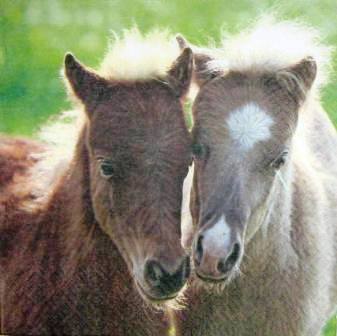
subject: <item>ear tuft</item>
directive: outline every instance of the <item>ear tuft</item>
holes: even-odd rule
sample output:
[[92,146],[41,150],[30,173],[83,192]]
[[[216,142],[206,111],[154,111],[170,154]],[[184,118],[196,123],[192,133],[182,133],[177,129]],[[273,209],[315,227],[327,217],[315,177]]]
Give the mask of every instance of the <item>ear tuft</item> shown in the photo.
[[183,97],[187,92],[189,88],[191,82],[193,67],[193,51],[189,48],[185,48],[177,59],[172,66],[168,73],[168,82],[170,86],[175,92],[178,97]]

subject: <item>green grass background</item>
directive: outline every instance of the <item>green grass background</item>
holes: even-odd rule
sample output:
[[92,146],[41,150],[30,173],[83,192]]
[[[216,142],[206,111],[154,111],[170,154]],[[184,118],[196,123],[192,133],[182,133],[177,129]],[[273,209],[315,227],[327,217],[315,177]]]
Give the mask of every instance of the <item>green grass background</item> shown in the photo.
[[[287,0],[283,1],[255,0],[107,0],[0,0],[0,132],[21,135],[32,135],[48,117],[70,106],[60,76],[60,70],[65,52],[70,50],[83,62],[92,67],[98,66],[106,49],[110,30],[118,32],[136,23],[143,32],[155,27],[167,27],[173,32],[181,32],[193,43],[206,43],[209,37],[219,40],[221,28],[231,31],[238,31],[248,23],[267,11],[276,10],[282,17],[290,19],[300,19],[318,28],[326,38],[327,42],[337,47],[337,0]],[[337,126],[337,81],[335,75],[330,84],[324,89],[322,101]],[[324,336],[336,336],[336,319],[333,318],[327,327]],[[334,68],[337,69],[337,57],[334,56]]]

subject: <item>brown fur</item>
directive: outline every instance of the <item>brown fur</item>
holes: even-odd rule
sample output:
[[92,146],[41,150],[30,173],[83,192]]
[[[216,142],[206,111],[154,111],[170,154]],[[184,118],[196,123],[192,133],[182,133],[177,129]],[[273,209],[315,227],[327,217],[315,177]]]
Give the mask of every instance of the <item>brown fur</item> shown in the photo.
[[[141,298],[137,292],[124,262],[114,244],[99,228],[93,214],[88,186],[82,187],[82,181],[88,178],[88,171],[81,167],[87,158],[78,157],[76,163],[63,178],[46,208],[32,214],[23,211],[14,213],[7,219],[7,223],[21,223],[20,231],[15,237],[15,245],[11,251],[11,263],[5,269],[6,274],[2,289],[3,293],[2,331],[7,333],[30,334],[54,334],[59,335],[70,334],[100,334],[133,335],[135,329],[141,335],[152,335],[151,329],[160,330],[161,314],[148,309],[148,317]],[[78,147],[78,156],[85,155],[82,140]],[[163,322],[161,327],[164,331],[167,325]],[[122,322],[127,318],[127,323]]]
[[[67,55],[66,62],[66,74],[75,93],[84,103],[88,118],[78,140],[74,156],[60,177],[44,187],[48,197],[32,201],[16,189],[7,197],[16,199],[16,207],[7,212],[5,220],[0,223],[0,227],[14,228],[6,254],[2,245],[1,252],[4,260],[1,265],[1,333],[39,335],[43,334],[64,335],[148,335],[165,334],[168,329],[168,316],[146,305],[142,298],[157,294],[143,279],[142,268],[147,258],[155,258],[175,271],[185,254],[180,245],[180,232],[179,227],[182,185],[190,160],[190,139],[184,119],[181,102],[187,90],[191,75],[191,54],[188,50],[173,66],[167,77],[133,82],[107,80],[94,75]],[[113,163],[113,178],[107,179],[100,175],[100,165],[103,156]],[[31,181],[31,176],[20,182],[30,194]],[[96,78],[103,85],[96,85]],[[182,67],[177,72],[175,67]]]
[[0,136],[0,187],[2,191],[17,179],[19,175],[24,175],[27,171],[36,161],[32,154],[38,154],[42,149],[40,145],[30,140],[6,137]]
[[5,137],[1,136],[0,139],[0,224],[0,263],[4,262],[10,251],[11,241],[15,234],[17,227],[17,225],[10,226],[6,224],[9,222],[8,217],[15,212],[19,201],[23,199],[31,201],[34,197],[21,183],[27,179],[29,169],[39,160],[33,156],[40,154],[43,150],[43,146],[31,140]]

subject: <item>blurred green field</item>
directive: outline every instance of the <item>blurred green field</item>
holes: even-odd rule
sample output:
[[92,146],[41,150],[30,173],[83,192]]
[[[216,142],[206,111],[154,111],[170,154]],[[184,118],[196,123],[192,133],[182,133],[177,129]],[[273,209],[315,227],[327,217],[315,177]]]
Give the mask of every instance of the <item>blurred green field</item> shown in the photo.
[[[65,52],[72,51],[82,62],[95,68],[100,62],[106,49],[110,30],[118,32],[136,23],[143,32],[155,27],[167,27],[173,32],[181,32],[193,43],[204,43],[211,37],[218,40],[221,28],[231,31],[237,31],[266,11],[275,10],[285,18],[300,19],[318,28],[326,38],[327,42],[337,47],[337,0],[290,0],[282,1],[260,0],[240,0],[234,1],[222,0],[73,0],[0,0],[0,133],[32,135],[47,118],[70,106],[60,76],[60,70]],[[337,126],[337,79],[334,75],[330,85],[326,87],[323,93],[323,104]],[[336,321],[334,318],[326,329],[325,336],[336,336]],[[337,59],[335,55],[334,67],[337,71]]]
[[[0,132],[30,135],[44,121],[50,116],[69,106],[60,76],[60,70],[65,52],[72,51],[83,62],[93,67],[97,66],[101,60],[106,49],[110,30],[119,31],[136,23],[144,32],[154,27],[167,27],[173,32],[181,32],[194,43],[204,43],[210,37],[218,40],[221,28],[236,31],[258,16],[267,11],[276,10],[284,17],[301,19],[320,29],[329,43],[337,46],[337,0],[300,0],[296,1],[244,0],[233,1],[219,0],[170,0],[75,0],[71,1],[61,0],[0,0]],[[324,91],[324,104],[337,124],[337,101],[336,78]]]

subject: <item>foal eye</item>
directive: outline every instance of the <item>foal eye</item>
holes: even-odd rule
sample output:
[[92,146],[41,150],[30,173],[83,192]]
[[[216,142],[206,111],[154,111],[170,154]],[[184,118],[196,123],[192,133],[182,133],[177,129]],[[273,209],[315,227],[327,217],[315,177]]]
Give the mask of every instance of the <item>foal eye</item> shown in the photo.
[[201,158],[205,156],[207,151],[206,146],[202,144],[198,143],[194,143],[192,146],[192,153],[195,158]]
[[285,150],[271,163],[271,167],[275,169],[278,169],[285,164],[288,154],[288,150]]
[[112,162],[107,160],[102,160],[100,163],[100,169],[102,177],[107,178],[109,178],[113,176],[114,172],[114,170]]

